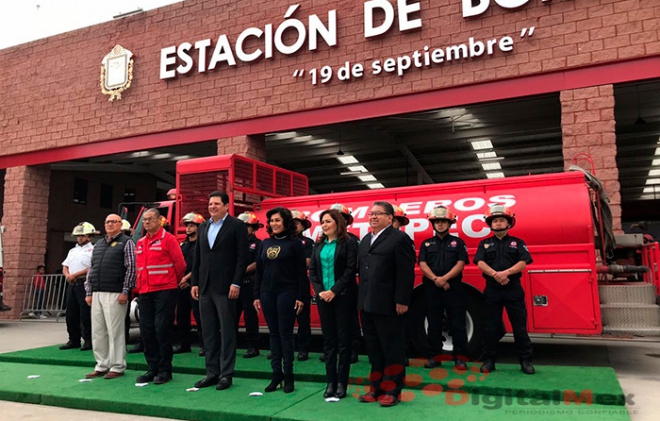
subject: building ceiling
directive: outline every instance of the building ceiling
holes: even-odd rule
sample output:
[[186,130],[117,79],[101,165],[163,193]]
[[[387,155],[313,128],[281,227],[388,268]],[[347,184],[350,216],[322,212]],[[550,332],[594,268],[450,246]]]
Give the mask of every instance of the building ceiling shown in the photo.
[[[308,175],[312,192],[321,193],[351,191],[383,186],[388,187],[556,172],[563,171],[561,124],[561,108],[558,94],[547,95],[414,113],[277,133],[266,133],[267,158],[270,163]],[[624,203],[660,197],[660,81],[615,86],[615,110],[618,154],[616,158]],[[166,188],[174,184],[176,160],[215,155],[217,149],[215,140],[205,142],[52,164],[53,170],[92,171],[116,171],[155,174],[160,180],[159,187]]]

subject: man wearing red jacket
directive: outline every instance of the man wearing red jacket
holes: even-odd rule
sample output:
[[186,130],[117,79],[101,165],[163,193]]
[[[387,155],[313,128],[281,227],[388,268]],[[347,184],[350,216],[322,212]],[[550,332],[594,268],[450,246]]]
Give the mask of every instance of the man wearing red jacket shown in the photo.
[[138,301],[140,312],[140,332],[144,345],[145,358],[148,365],[148,372],[136,378],[137,383],[147,383],[151,381],[155,384],[164,384],[172,379],[172,359],[173,355],[172,340],[176,305],[178,294],[178,284],[186,269],[186,264],[177,239],[162,228],[160,212],[156,209],[149,209],[143,215],[143,226],[148,233],[139,240],[136,246],[137,283]]

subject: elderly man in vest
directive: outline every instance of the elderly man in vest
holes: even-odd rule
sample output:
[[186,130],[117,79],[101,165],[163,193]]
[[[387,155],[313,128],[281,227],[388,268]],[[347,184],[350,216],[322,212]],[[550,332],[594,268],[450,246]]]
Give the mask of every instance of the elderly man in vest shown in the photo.
[[172,340],[174,326],[175,310],[178,298],[178,290],[179,280],[183,277],[186,267],[186,263],[180,247],[175,237],[163,228],[159,211],[155,209],[150,209],[143,213],[143,225],[148,234],[138,240],[136,248],[137,284],[138,300],[140,311],[140,332],[144,345],[144,354],[149,370],[137,378],[137,383],[165,384],[172,379],[172,359],[173,355]]
[[106,217],[105,224],[106,235],[95,244],[91,264],[85,283],[86,301],[91,307],[93,352],[97,364],[93,372],[86,375],[85,378],[94,378],[102,376],[106,379],[114,379],[122,376],[126,368],[125,323],[125,317],[129,294],[135,285],[135,245],[132,240],[121,232],[122,220],[120,216],[115,214],[111,214]]

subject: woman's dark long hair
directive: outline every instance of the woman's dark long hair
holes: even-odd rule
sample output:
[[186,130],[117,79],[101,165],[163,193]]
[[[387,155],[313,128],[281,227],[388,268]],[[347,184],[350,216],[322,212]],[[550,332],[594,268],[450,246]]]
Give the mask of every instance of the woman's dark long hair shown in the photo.
[[[337,239],[338,243],[343,242],[348,236],[346,222],[346,220],[343,216],[338,210],[332,209],[327,209],[320,214],[319,219],[320,223],[325,215],[329,215],[335,222],[337,226]],[[321,243],[325,241],[327,237],[324,233],[321,233],[317,239],[317,243]]]
[[272,238],[274,234],[270,225],[270,220],[273,215],[278,214],[282,217],[283,221],[284,231],[279,235],[283,235],[287,237],[292,237],[295,232],[295,224],[292,217],[290,210],[284,207],[277,207],[268,211],[266,215],[267,217],[266,229],[268,233]]

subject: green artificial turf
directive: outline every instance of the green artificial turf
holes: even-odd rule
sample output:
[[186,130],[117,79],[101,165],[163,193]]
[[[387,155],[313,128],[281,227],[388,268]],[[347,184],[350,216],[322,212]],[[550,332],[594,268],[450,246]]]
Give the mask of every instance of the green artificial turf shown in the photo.
[[[591,393],[597,403],[607,405],[624,405],[625,398],[613,369],[606,367],[577,367],[536,365],[537,375],[524,375],[516,364],[498,364],[496,372],[486,375],[478,372],[479,363],[469,363],[470,370],[466,373],[454,372],[452,362],[444,363],[447,368],[426,369],[422,366],[425,360],[411,360],[407,372],[407,388],[420,390],[438,385],[446,389],[458,389],[474,394],[519,397],[531,397],[556,401],[564,401],[564,394],[573,392],[578,396]],[[83,367],[90,372],[94,365],[92,351],[82,352],[78,349],[62,351],[55,346],[51,346],[9,353],[0,354],[0,361],[8,362]],[[270,362],[265,358],[266,351],[258,357],[250,359],[242,359],[243,350],[238,350],[236,364],[236,376],[241,378],[260,379],[267,380],[270,376]],[[325,383],[325,371],[324,364],[318,361],[318,354],[310,354],[310,360],[302,362],[295,361],[294,371],[298,380]],[[197,349],[192,352],[174,356],[174,373],[201,375],[205,375],[204,358],[197,356]],[[365,384],[370,367],[365,357],[361,357],[361,361],[351,366],[351,381],[356,387]],[[130,370],[145,371],[147,368],[143,354],[127,354],[127,365]]]
[[[175,374],[172,381],[164,385],[135,386],[135,377],[142,373],[128,370],[125,376],[114,380],[94,379],[90,382],[79,382],[90,369],[84,367],[0,362],[0,399],[13,401],[89,410],[204,421],[219,420],[246,421],[341,421],[349,419],[377,419],[381,421],[401,421],[402,417],[414,417],[415,421],[437,421],[440,417],[469,421],[495,420],[510,421],[567,419],[621,421],[630,419],[624,406],[606,406],[587,401],[580,404],[528,398],[512,398],[474,394],[455,388],[453,393],[441,392],[438,387],[404,390],[404,402],[393,408],[383,408],[376,404],[362,404],[355,399],[362,390],[355,385],[350,386],[348,397],[340,402],[326,403],[322,396],[326,384],[297,381],[295,393],[285,394],[280,390],[254,397],[248,395],[252,392],[262,392],[267,382],[261,379],[234,378],[234,386],[224,391],[217,391],[213,388],[202,389],[196,392],[186,392],[200,376],[188,374]],[[40,375],[39,379],[27,379],[31,375]]]

